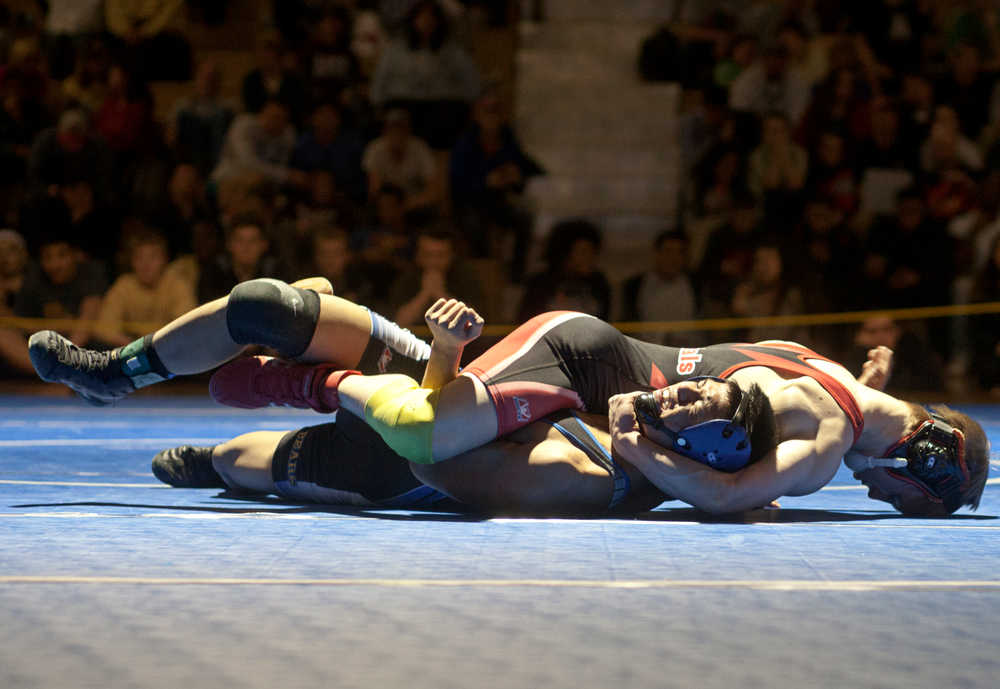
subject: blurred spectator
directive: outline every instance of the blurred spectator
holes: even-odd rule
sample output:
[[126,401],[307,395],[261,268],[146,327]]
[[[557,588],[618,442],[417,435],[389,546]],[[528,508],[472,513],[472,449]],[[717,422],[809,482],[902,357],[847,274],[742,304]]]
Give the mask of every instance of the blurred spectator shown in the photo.
[[789,69],[787,49],[779,45],[772,45],[767,48],[755,63],[741,72],[731,85],[729,105],[733,110],[750,112],[762,115],[776,110],[784,115],[790,123],[798,123],[808,107],[810,95],[810,85],[799,71]]
[[357,59],[361,73],[365,79],[370,79],[373,75],[387,40],[381,22],[377,13],[370,10],[362,10],[355,15],[352,34],[351,49]]
[[[422,323],[424,313],[438,299],[444,297],[456,298],[472,306],[485,303],[481,283],[474,269],[456,256],[454,235],[449,231],[429,227],[421,230],[417,236],[413,267],[400,275],[394,282],[391,290],[390,303],[394,308],[394,320],[399,324],[405,326]],[[487,318],[489,314],[480,314]]]
[[728,95],[724,88],[705,88],[684,92],[684,108],[678,118],[679,140],[682,157],[682,170],[688,174],[709,152],[727,145],[733,145],[736,133],[732,115],[727,106]]
[[[1000,396],[1000,329],[1000,314],[986,314],[974,318],[970,331],[972,335],[972,365],[971,369],[979,384],[994,396]],[[987,263],[976,279],[972,294],[973,302],[991,302],[1000,301],[1000,235],[992,243]]]
[[916,167],[916,155],[913,149],[907,147],[901,137],[899,115],[896,105],[886,97],[877,97],[870,103],[869,112],[868,136],[861,142],[856,155],[857,170],[862,173],[869,169],[911,169]]
[[0,186],[5,187],[13,186],[18,187],[22,186],[29,160],[32,142],[41,127],[40,113],[28,111],[23,96],[26,86],[23,82],[24,77],[17,71],[8,71],[0,82],[0,150]]
[[810,104],[797,128],[796,138],[808,149],[814,149],[822,132],[838,131],[854,140],[861,140],[867,134],[868,114],[865,106],[867,99],[864,90],[864,85],[854,70],[845,67],[831,72],[825,80],[816,86]]
[[901,137],[904,147],[908,150],[918,150],[928,135],[935,115],[935,100],[933,86],[929,78],[918,72],[905,72],[902,76],[902,83],[900,96],[901,106]]
[[392,109],[386,115],[382,136],[370,142],[363,153],[362,166],[368,177],[369,196],[385,184],[392,184],[402,189],[406,195],[404,204],[407,212],[427,210],[439,204],[443,198],[444,182],[428,143],[411,133],[409,114],[403,109]]
[[75,62],[75,69],[62,83],[62,94],[68,104],[82,107],[91,113],[96,113],[107,97],[109,73],[111,65],[110,54],[104,39],[95,37],[88,41],[81,50]]
[[756,61],[758,49],[758,41],[753,35],[735,35],[727,56],[717,62],[713,71],[712,83],[716,86],[728,90],[739,75]]
[[166,205],[151,216],[151,221],[153,226],[162,230],[167,240],[169,256],[174,257],[193,252],[193,227],[200,222],[210,222],[212,216],[210,207],[206,198],[204,182],[196,167],[192,164],[182,163],[175,166],[171,174],[167,189]]
[[51,237],[42,241],[39,257],[39,269],[30,271],[25,277],[23,286],[16,300],[14,309],[16,316],[34,318],[63,319],[80,319],[70,328],[64,325],[54,328],[68,335],[73,342],[83,346],[90,341],[93,321],[98,315],[102,296],[108,286],[102,268],[93,262],[86,261],[82,252],[64,237]]
[[200,276],[205,271],[212,272],[212,266],[216,261],[222,249],[221,233],[215,224],[206,220],[194,222],[191,229],[192,237],[192,245],[191,252],[183,254],[171,261],[166,268],[166,273],[176,277],[187,284],[197,287],[200,283]]
[[[803,298],[800,289],[791,282],[784,268],[784,260],[778,244],[774,240],[761,243],[755,248],[752,267],[749,277],[736,285],[733,292],[731,310],[733,316],[745,318],[766,317],[800,314],[803,310]],[[797,341],[806,339],[807,334],[802,327],[786,326],[758,326],[749,329],[745,336],[745,341],[754,342],[770,339],[793,340]]]
[[0,64],[0,83],[4,82],[8,77],[19,81],[20,107],[39,128],[48,125],[59,111],[60,102],[59,85],[51,79],[37,37],[32,35],[17,38],[12,43],[6,64]]
[[857,287],[861,269],[857,261],[862,247],[857,237],[845,224],[846,213],[826,197],[820,195],[810,197],[805,206],[800,236],[790,247],[794,253],[789,253],[788,274],[803,290],[805,308],[811,312],[825,312],[846,309],[862,309],[868,305],[867,295]]
[[[12,230],[0,230],[0,317],[8,317],[14,314],[14,306],[22,289],[28,267],[27,243],[20,234]],[[26,339],[23,334],[14,328],[0,327],[0,376],[15,374],[35,374],[29,358]]]
[[940,391],[944,383],[943,376],[944,367],[941,360],[913,330],[902,327],[888,316],[875,316],[865,320],[854,334],[853,349],[845,358],[845,362],[855,362],[852,370],[859,371],[867,356],[867,351],[878,346],[886,346],[893,350],[892,372],[888,384],[888,391]]
[[256,113],[262,110],[269,101],[277,100],[286,106],[293,122],[299,122],[302,115],[306,97],[305,84],[299,76],[283,64],[283,46],[280,36],[272,33],[267,35],[261,40],[256,54],[257,67],[246,75],[242,83],[242,94],[244,109],[249,113]]
[[203,177],[209,175],[218,161],[227,131],[235,115],[236,105],[221,96],[221,76],[218,65],[213,59],[206,59],[199,64],[195,76],[193,92],[176,100],[169,120],[168,135],[178,160],[193,164]]
[[977,140],[983,128],[988,122],[996,84],[996,74],[983,70],[981,57],[979,48],[970,42],[958,42],[949,52],[950,71],[936,82],[935,93],[938,102],[948,104],[956,113],[958,126],[963,136],[973,140]]
[[[682,231],[668,230],[659,234],[654,242],[651,268],[626,280],[623,291],[622,319],[626,321],[688,321],[696,318],[696,300],[691,278],[687,268],[689,243]],[[642,338],[663,343],[669,342],[674,346],[694,344],[691,333],[667,333],[660,335]]]
[[942,226],[928,218],[926,205],[919,189],[911,187],[899,193],[895,217],[881,219],[870,229],[864,263],[866,276],[871,283],[866,290],[872,307],[911,307],[945,303],[950,297],[949,287],[954,274],[952,245]]
[[278,264],[274,256],[269,254],[270,244],[263,220],[259,216],[251,214],[243,214],[235,217],[226,235],[225,253],[218,256],[214,262],[201,267],[197,290],[199,303],[203,303],[228,294],[237,283],[261,277],[283,278],[278,273]]
[[234,120],[226,136],[218,164],[212,174],[212,179],[217,183],[237,177],[259,176],[278,184],[291,184],[303,187],[308,184],[308,176],[302,171],[293,169],[289,165],[296,140],[295,131],[289,120],[288,108],[279,100],[269,100],[259,111],[240,114]]
[[566,220],[558,223],[551,229],[546,245],[545,255],[546,269],[527,278],[517,320],[521,322],[541,313],[552,310],[576,310],[609,320],[611,307],[611,289],[607,278],[597,265],[603,240],[599,227],[586,220]]
[[115,256],[118,249],[121,219],[112,208],[100,202],[97,198],[90,180],[85,177],[68,181],[58,186],[58,197],[67,208],[69,221],[68,230],[76,247],[83,251],[87,258],[99,262],[106,271],[115,265]]
[[188,81],[191,77],[192,69],[191,48],[186,38],[171,28],[184,0],[104,0],[106,28],[118,42],[119,58],[145,80]]
[[747,190],[746,169],[746,162],[739,148],[729,145],[719,145],[707,152],[695,170],[693,181],[695,188],[693,196],[694,204],[691,210],[696,217],[701,218],[727,214],[733,208],[737,198],[746,194]]
[[347,9],[340,6],[324,7],[313,28],[308,48],[307,69],[311,102],[341,102],[346,89],[352,88],[361,78],[359,64],[351,48],[351,18]]
[[370,213],[373,217],[352,233],[350,242],[359,260],[358,270],[364,271],[368,294],[367,301],[360,302],[372,308],[388,311],[389,290],[396,276],[410,265],[411,236],[412,230],[405,213],[403,190],[388,184],[382,186],[370,203]]
[[331,102],[320,103],[313,111],[310,120],[310,129],[302,134],[297,141],[291,160],[291,167],[308,172],[323,170],[333,173],[338,189],[357,202],[363,202],[367,191],[361,162],[364,145],[359,134],[344,126],[339,107]]
[[920,147],[920,157],[921,169],[925,172],[937,172],[957,167],[972,171],[977,171],[983,168],[983,158],[975,143],[961,133],[957,115],[954,109],[944,104],[935,108],[933,121],[926,139]]
[[29,160],[29,179],[38,187],[47,187],[60,184],[67,179],[86,177],[93,180],[95,193],[102,199],[107,198],[111,182],[112,160],[110,152],[103,140],[91,133],[86,113],[79,109],[68,109],[60,117],[57,127],[46,129],[37,136],[33,144]]
[[806,180],[809,164],[808,155],[804,149],[792,141],[788,119],[782,113],[771,113],[764,118],[761,145],[750,154],[748,170],[748,188],[764,202],[765,214],[769,221],[781,222],[796,214],[799,205],[799,197]]
[[749,274],[753,260],[753,251],[759,240],[760,206],[750,194],[742,194],[734,199],[733,205],[728,214],[728,222],[714,231],[709,238],[697,274],[697,285],[703,316],[721,316],[728,315],[733,290],[738,280]]
[[368,279],[368,274],[358,262],[350,247],[348,233],[342,228],[330,225],[314,227],[312,234],[312,262],[302,275],[325,277],[332,284],[336,295],[371,308],[377,308],[372,302],[372,287]]
[[80,49],[84,42],[104,29],[103,0],[47,0],[47,9],[44,28],[47,60],[52,78],[61,80],[72,74],[82,58]]
[[852,12],[852,20],[879,61],[886,64],[889,69],[898,74],[903,70],[923,63],[923,41],[931,32],[930,4],[911,0],[864,0],[864,11]]
[[842,134],[832,129],[821,134],[810,163],[807,185],[810,196],[820,196],[845,214],[850,214],[856,209],[859,199],[859,186],[854,166],[849,163],[845,149],[847,144]]
[[461,230],[475,257],[500,257],[503,253],[501,247],[505,235],[513,234],[514,242],[510,273],[515,282],[523,278],[531,236],[533,220],[522,194],[528,178],[541,173],[541,168],[523,150],[508,122],[497,89],[490,89],[477,100],[473,108],[473,123],[458,140],[450,158],[451,196]]
[[405,27],[405,35],[390,42],[383,53],[372,79],[370,97],[375,106],[405,108],[411,115],[414,132],[437,150],[450,149],[466,124],[469,105],[480,91],[480,79],[477,67],[461,46],[450,38],[448,22],[439,4],[432,0],[418,0],[410,10]]
[[121,65],[114,65],[109,70],[107,95],[94,117],[94,128],[118,159],[119,168],[123,170],[127,162],[134,160],[141,151],[147,149],[154,135],[153,108],[153,99],[146,83]]
[[119,277],[105,295],[100,309],[98,337],[104,344],[121,347],[157,326],[165,324],[197,306],[193,285],[180,279],[176,274],[166,273],[168,250],[166,239],[162,235],[152,232],[143,232],[130,238],[128,250],[131,271]]

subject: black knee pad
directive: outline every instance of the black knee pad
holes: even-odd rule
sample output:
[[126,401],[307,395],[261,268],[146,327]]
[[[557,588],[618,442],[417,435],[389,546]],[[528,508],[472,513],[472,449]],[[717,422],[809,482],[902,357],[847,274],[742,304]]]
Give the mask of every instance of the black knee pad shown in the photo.
[[231,338],[239,344],[258,344],[276,349],[282,356],[290,358],[298,357],[305,352],[315,332],[320,312],[320,297],[315,291],[296,288],[281,281],[267,278],[259,278],[238,284],[230,293],[227,309],[227,325]]

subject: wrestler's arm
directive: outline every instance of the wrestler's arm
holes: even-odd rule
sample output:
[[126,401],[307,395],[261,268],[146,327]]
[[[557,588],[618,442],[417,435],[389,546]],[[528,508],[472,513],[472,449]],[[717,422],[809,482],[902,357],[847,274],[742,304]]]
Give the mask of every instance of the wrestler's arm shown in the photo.
[[460,360],[466,345],[478,337],[481,332],[484,321],[472,308],[455,299],[437,299],[425,314],[425,320],[432,333],[431,351],[420,387],[436,390],[457,378]]
[[613,448],[626,460],[630,462],[661,491],[707,512],[717,514],[738,512],[760,507],[784,495],[795,494],[801,485],[814,482],[817,471],[833,472],[844,452],[842,436],[838,428],[823,428],[835,424],[836,420],[822,421],[815,438],[786,440],[754,464],[734,473],[721,472],[671,451],[646,439],[638,430],[630,399],[626,405],[615,405],[616,399],[628,396],[616,396],[609,402],[612,406],[611,427]]

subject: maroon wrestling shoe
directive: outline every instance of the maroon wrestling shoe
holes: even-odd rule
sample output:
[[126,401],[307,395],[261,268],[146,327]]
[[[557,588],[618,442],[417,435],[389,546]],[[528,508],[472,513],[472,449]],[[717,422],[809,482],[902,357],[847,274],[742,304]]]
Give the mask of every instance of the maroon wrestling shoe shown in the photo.
[[247,409],[252,409],[275,405],[314,410],[321,413],[332,413],[338,409],[336,387],[343,378],[357,371],[337,371],[334,366],[327,364],[312,365],[300,364],[264,356],[251,356],[237,359],[218,369],[210,379],[209,390],[214,400],[228,406]]

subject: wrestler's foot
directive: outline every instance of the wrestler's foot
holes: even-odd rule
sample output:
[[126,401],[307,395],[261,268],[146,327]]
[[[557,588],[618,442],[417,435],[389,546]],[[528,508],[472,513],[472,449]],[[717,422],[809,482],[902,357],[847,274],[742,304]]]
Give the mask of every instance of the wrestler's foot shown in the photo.
[[247,409],[252,409],[275,405],[314,410],[321,413],[331,413],[337,410],[339,403],[336,393],[336,386],[343,377],[351,372],[336,371],[334,366],[327,364],[311,365],[299,364],[264,356],[252,356],[238,359],[218,369],[211,379],[209,386],[211,395],[217,402],[229,406]]
[[181,446],[160,451],[152,460],[152,473],[162,482],[175,487],[188,488],[226,488],[227,486],[212,464],[212,447]]
[[871,388],[881,391],[885,389],[891,375],[893,351],[886,346],[879,346],[867,351],[868,360],[864,363],[862,373],[858,378],[859,382]]
[[75,391],[85,400],[94,405],[104,406],[124,397],[135,390],[135,386],[129,377],[122,373],[118,349],[108,352],[102,352],[80,348],[54,331],[48,330],[34,333],[29,340],[29,355],[36,372],[43,381],[63,383]]

